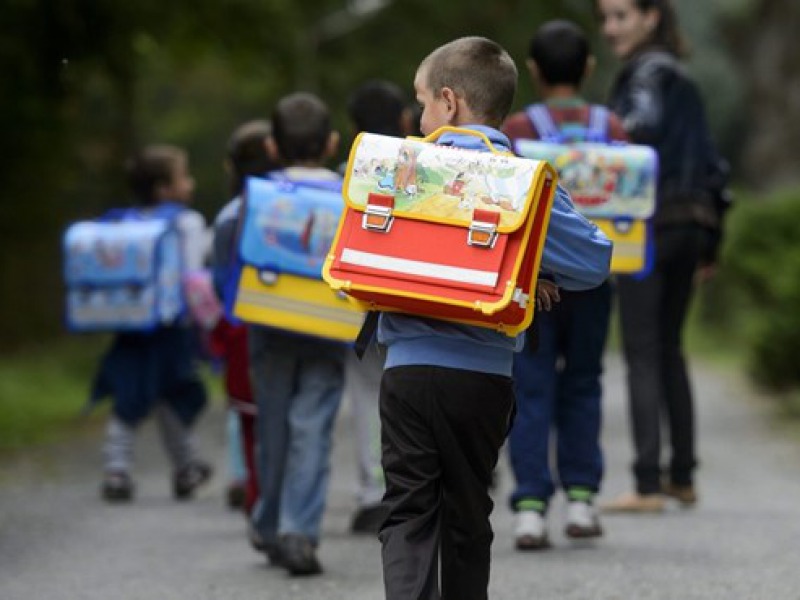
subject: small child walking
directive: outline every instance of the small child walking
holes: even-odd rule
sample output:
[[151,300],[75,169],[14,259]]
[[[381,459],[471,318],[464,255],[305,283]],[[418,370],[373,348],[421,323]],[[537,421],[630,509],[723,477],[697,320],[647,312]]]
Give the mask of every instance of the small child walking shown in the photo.
[[[117,333],[102,359],[92,387],[91,403],[111,395],[113,402],[112,411],[107,426],[104,447],[104,474],[100,495],[109,502],[124,502],[134,498],[135,486],[132,475],[135,434],[140,425],[150,414],[155,413],[165,448],[172,464],[173,496],[179,500],[191,498],[197,488],[212,476],[212,465],[199,457],[191,432],[207,401],[206,392],[195,365],[194,338],[186,315],[180,315],[175,322],[157,327],[154,331]],[[194,181],[189,171],[188,154],[182,149],[169,145],[150,145],[132,158],[127,166],[130,186],[142,215],[157,214],[168,204],[179,204],[175,220],[181,239],[185,272],[201,269],[207,252],[207,240],[205,222],[201,214],[189,208],[194,188]]]

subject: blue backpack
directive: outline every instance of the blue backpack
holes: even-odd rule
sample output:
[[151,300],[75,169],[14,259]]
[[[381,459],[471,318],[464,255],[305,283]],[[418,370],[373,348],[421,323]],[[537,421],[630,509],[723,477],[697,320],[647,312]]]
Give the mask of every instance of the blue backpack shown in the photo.
[[176,203],[163,203],[151,209],[134,208],[112,209],[98,219],[75,222],[68,227],[63,236],[63,275],[66,287],[66,326],[72,332],[144,332],[176,322],[186,311],[183,283],[183,256],[181,236],[177,228],[176,218],[185,207]]
[[335,293],[322,279],[322,267],[336,233],[344,205],[341,194],[341,181],[318,180],[290,181],[280,172],[272,172],[267,179],[249,178],[241,211],[233,265],[229,272],[235,280],[235,287],[229,286],[225,294],[226,311],[236,319],[299,334],[348,342],[355,338],[364,314],[348,301]]

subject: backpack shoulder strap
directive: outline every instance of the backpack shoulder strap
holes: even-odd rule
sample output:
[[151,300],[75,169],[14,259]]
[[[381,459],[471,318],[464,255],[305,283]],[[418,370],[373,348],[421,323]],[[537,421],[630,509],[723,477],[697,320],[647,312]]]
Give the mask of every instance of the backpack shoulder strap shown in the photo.
[[598,142],[606,142],[609,138],[609,110],[603,106],[592,104],[589,110],[589,120],[587,134],[587,141]]
[[186,206],[180,203],[168,201],[169,202],[163,202],[154,207],[152,214],[153,217],[163,219],[170,221],[173,221],[178,215],[186,210]]
[[529,105],[526,109],[526,113],[531,123],[542,141],[558,141],[561,136],[558,128],[552,118],[549,111],[545,105],[540,103]]

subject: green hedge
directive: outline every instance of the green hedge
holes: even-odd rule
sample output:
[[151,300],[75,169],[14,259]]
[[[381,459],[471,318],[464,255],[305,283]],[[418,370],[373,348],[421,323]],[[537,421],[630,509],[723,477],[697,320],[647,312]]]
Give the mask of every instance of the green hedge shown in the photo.
[[725,292],[729,325],[739,329],[746,348],[751,371],[757,381],[773,389],[800,388],[800,188],[781,192],[765,198],[742,198],[730,214],[727,226],[727,238],[723,250],[722,286]]

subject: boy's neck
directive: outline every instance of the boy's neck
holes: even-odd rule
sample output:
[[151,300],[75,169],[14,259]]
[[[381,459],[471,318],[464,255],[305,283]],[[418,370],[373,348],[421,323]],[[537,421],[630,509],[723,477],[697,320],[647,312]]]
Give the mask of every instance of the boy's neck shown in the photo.
[[561,85],[548,86],[542,85],[540,88],[540,94],[544,101],[550,101],[569,100],[581,97],[580,96],[578,88],[572,85],[568,85],[560,84]]
[[303,168],[314,169],[327,168],[323,161],[319,160],[304,160],[302,161],[296,161],[284,164],[284,168]]

